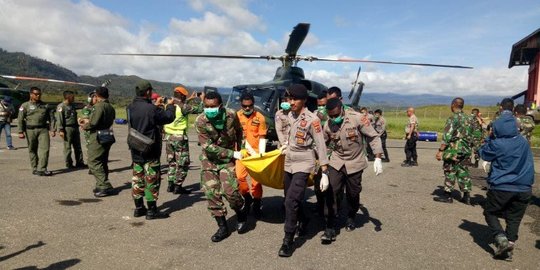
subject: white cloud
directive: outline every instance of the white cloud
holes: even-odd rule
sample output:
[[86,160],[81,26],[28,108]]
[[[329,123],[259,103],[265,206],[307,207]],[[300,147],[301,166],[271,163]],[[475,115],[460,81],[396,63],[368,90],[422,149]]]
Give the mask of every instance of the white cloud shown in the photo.
[[[253,60],[224,60],[208,59],[123,57],[101,56],[105,52],[179,53],[208,54],[245,54],[278,55],[283,53],[288,39],[289,29],[283,29],[288,33],[275,40],[271,38],[261,41],[254,38],[253,32],[264,33],[267,27],[258,16],[248,9],[246,0],[225,1],[213,0],[190,0],[189,4],[201,16],[190,18],[171,18],[167,29],[158,30],[164,32],[163,38],[157,40],[150,38],[158,28],[146,22],[139,24],[84,0],[74,3],[68,0],[45,1],[33,0],[0,0],[0,30],[0,47],[9,51],[21,51],[66,67],[79,74],[97,76],[109,73],[139,76],[150,79],[197,85],[229,86],[267,81],[272,78],[279,63]],[[510,95],[526,87],[526,68],[505,69],[483,68],[472,70],[459,70],[415,68],[389,72],[376,65],[363,65],[362,79],[366,84],[365,91],[410,93],[467,94],[489,94]],[[350,89],[350,84],[356,75],[357,65],[345,67],[335,63],[302,63],[307,77],[319,81],[329,86],[336,85],[345,90]],[[318,37],[312,34],[317,29],[313,29],[304,42],[303,49],[317,46],[320,42]],[[414,56],[417,51],[401,51]],[[335,56],[344,55],[336,52]]]

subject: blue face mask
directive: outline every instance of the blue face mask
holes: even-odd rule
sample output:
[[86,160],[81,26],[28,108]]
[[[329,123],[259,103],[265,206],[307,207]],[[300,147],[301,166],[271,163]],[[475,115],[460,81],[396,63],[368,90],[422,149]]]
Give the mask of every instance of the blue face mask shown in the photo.
[[291,104],[287,102],[282,102],[280,105],[281,109],[286,110],[290,110],[291,108]]
[[204,112],[207,117],[207,118],[212,119],[216,117],[219,113],[219,107],[214,107],[216,108],[204,108]]

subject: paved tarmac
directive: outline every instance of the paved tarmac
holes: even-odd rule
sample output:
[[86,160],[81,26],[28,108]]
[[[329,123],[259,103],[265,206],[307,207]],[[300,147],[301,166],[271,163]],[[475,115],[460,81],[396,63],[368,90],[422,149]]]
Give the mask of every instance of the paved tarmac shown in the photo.
[[[440,194],[443,181],[442,164],[433,158],[440,143],[419,142],[419,166],[410,168],[399,167],[404,156],[402,147],[405,141],[389,140],[391,163],[383,163],[385,173],[375,178],[371,165],[364,173],[361,199],[363,206],[357,217],[357,229],[352,232],[341,230],[336,242],[330,245],[320,245],[321,219],[314,213],[315,197],[311,188],[307,193],[309,214],[311,218],[310,231],[307,236],[296,240],[297,248],[291,258],[281,258],[277,255],[283,236],[284,213],[281,208],[283,190],[264,189],[264,217],[257,221],[250,216],[251,231],[241,236],[234,232],[229,238],[219,243],[209,241],[217,226],[207,211],[204,196],[199,190],[199,169],[197,136],[191,131],[190,142],[192,164],[185,185],[196,192],[189,195],[178,196],[166,192],[163,185],[158,203],[162,210],[171,214],[169,219],[148,221],[143,218],[133,218],[133,204],[130,190],[131,162],[126,143],[127,126],[115,126],[117,142],[112,149],[110,159],[110,180],[120,193],[114,197],[93,198],[94,178],[84,170],[69,171],[63,168],[62,145],[59,138],[52,138],[49,167],[55,174],[50,177],[40,177],[32,175],[28,160],[26,142],[13,137],[17,151],[0,150],[1,185],[4,189],[0,198],[0,269],[218,269],[377,269],[540,269],[540,237],[531,230],[536,221],[528,214],[523,220],[513,262],[492,260],[493,248],[481,207],[486,191],[475,185],[473,191],[473,207],[458,203],[446,204],[436,202],[432,199]],[[476,184],[481,185],[484,172],[472,168]],[[233,226],[237,223],[233,211],[229,211],[229,224]],[[538,197],[530,207],[538,208]]]

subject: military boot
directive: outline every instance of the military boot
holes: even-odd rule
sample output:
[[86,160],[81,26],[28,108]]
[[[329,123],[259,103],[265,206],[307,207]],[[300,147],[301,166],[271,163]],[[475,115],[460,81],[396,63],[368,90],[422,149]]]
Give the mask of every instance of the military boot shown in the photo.
[[289,257],[292,255],[294,247],[293,245],[294,243],[293,241],[294,237],[294,233],[288,233],[286,232],[283,240],[283,244],[282,244],[278,253],[279,256],[282,257]]
[[336,232],[334,228],[326,228],[322,236],[321,237],[321,243],[324,245],[330,244],[332,242],[336,240]]
[[354,218],[349,217],[348,219],[347,217],[346,225],[345,227],[346,231],[350,232],[354,230],[356,227],[355,223]]
[[249,209],[250,209],[253,202],[253,198],[250,193],[247,193],[243,195],[242,196],[244,200],[244,207],[246,210],[246,214],[249,214]]
[[219,242],[223,240],[229,236],[230,234],[227,223],[226,217],[224,216],[216,216],[215,219],[219,227],[216,233],[211,237],[211,241],[214,242]]
[[451,192],[446,192],[446,190],[443,196],[434,198],[434,201],[446,203],[453,203],[453,199],[451,195]]
[[148,206],[148,210],[146,215],[146,219],[148,220],[157,219],[161,219],[168,218],[169,216],[169,214],[160,212],[157,208],[156,203],[156,201],[149,201],[147,202]]
[[247,232],[248,230],[247,217],[248,207],[247,209],[245,204],[244,207],[242,209],[236,210],[235,210],[237,218],[237,230],[238,234],[243,234]]
[[260,198],[253,200],[252,209],[253,215],[256,219],[260,219],[262,215],[262,211],[261,206],[262,203]]
[[495,244],[497,248],[497,249],[494,254],[494,258],[497,259],[507,259],[509,256],[509,251],[513,251],[513,245],[510,245],[510,244],[507,238],[504,234],[500,234],[495,237]]
[[134,211],[134,217],[138,217],[145,216],[147,213],[147,209],[144,205],[143,197],[142,197],[138,199],[134,199],[135,205],[136,207]]
[[470,198],[470,192],[464,192],[462,197],[460,201],[461,202],[467,205],[471,205]]
[[191,194],[191,191],[186,189],[181,185],[175,185],[174,189],[173,194]]
[[168,183],[167,192],[173,192],[175,188],[174,182],[173,181],[169,181]]

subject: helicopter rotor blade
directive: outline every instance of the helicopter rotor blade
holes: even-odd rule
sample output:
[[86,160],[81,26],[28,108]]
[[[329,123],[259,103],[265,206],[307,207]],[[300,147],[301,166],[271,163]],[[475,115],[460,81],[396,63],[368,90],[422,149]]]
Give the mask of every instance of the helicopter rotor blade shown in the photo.
[[310,24],[306,23],[299,23],[293,29],[289,37],[289,40],[285,51],[288,55],[292,56],[296,56],[299,48],[305,39],[309,31]]
[[205,58],[213,58],[236,59],[256,59],[277,60],[281,60],[282,56],[273,56],[267,55],[269,56],[257,55],[227,55],[205,54],[161,54],[151,53],[153,54],[145,53],[104,53],[100,55],[119,56],[133,56],[156,57],[182,57]]
[[352,82],[352,86],[351,90],[349,94],[349,99],[351,99],[351,98],[355,93],[355,88],[359,82],[360,81],[358,81],[361,70],[361,65],[360,65],[358,70],[357,73],[356,79]]
[[473,69],[473,67],[456,65],[448,65],[436,64],[422,63],[400,62],[382,61],[370,60],[360,59],[338,58],[322,58],[310,56],[303,57],[297,57],[297,60],[312,61],[317,61],[340,62],[352,62],[369,63],[386,64],[401,65],[424,66],[435,67],[450,68]]
[[0,75],[0,77],[17,80],[25,80],[36,81],[51,82],[67,84],[75,85],[90,86],[95,87],[95,85],[91,84],[68,81],[65,81],[53,79],[43,78],[32,77],[18,76],[4,75]]

